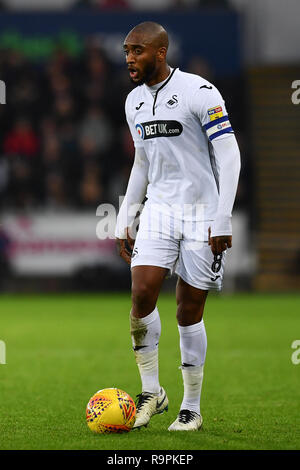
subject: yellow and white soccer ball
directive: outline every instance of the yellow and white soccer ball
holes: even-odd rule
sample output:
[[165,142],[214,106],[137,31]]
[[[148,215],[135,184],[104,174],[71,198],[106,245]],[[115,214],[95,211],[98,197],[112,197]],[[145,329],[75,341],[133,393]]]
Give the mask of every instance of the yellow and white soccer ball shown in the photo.
[[96,433],[116,433],[129,432],[132,428],[135,422],[136,408],[133,399],[124,391],[117,388],[107,388],[97,391],[90,399],[86,408],[86,417],[88,426],[90,430]]

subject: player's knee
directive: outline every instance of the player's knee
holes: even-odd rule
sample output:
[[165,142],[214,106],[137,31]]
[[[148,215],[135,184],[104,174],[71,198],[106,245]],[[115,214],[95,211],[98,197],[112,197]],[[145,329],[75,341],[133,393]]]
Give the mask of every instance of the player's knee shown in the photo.
[[176,313],[177,320],[179,325],[183,326],[187,326],[201,321],[203,316],[203,308],[201,304],[195,302],[191,302],[183,301],[182,302],[178,302],[177,309],[177,315]]
[[153,294],[153,290],[149,284],[143,283],[139,283],[137,284],[133,284],[132,289],[132,303],[135,308],[140,311],[143,311],[143,313],[150,313],[154,310],[156,303],[156,299]]

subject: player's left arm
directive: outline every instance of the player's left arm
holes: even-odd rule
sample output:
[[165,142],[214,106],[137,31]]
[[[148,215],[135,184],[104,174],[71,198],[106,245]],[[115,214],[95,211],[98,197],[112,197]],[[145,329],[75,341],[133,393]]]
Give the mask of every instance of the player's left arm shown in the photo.
[[194,87],[194,92],[190,94],[190,99],[189,103],[191,112],[198,118],[212,146],[218,172],[218,182],[219,198],[216,216],[209,229],[208,240],[214,255],[221,254],[223,251],[232,246],[232,233],[231,216],[237,189],[240,169],[240,154],[238,146],[228,115],[224,101],[220,93],[214,85],[204,80]]
[[232,246],[232,227],[231,220],[233,207],[237,189],[240,170],[241,165],[240,160],[240,152],[234,133],[226,133],[212,140],[212,144],[217,166],[219,171],[219,198],[217,212],[214,220],[211,225],[209,232],[209,244],[214,255],[221,253]]

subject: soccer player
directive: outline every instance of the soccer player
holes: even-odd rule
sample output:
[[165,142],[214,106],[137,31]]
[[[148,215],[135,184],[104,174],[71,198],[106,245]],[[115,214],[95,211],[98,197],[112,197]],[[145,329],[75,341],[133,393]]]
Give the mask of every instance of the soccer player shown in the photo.
[[[124,51],[131,81],[137,85],[128,95],[125,106],[126,116],[135,146],[135,158],[124,199],[118,215],[115,235],[121,256],[131,265],[132,281],[132,308],[130,313],[131,333],[134,352],[142,383],[142,391],[138,396],[135,428],[147,426],[152,416],[168,409],[168,400],[165,390],[160,386],[158,366],[158,346],[161,330],[160,316],[156,304],[162,284],[168,272],[175,272],[178,277],[176,289],[177,312],[184,393],[177,419],[168,427],[170,431],[198,430],[201,426],[200,399],[207,342],[205,327],[202,318],[208,291],[221,289],[223,276],[225,253],[232,245],[231,215],[237,188],[240,166],[240,154],[222,97],[214,85],[200,77],[169,66],[166,60],[168,45],[168,34],[162,26],[153,22],[144,22],[133,28],[124,40]],[[137,235],[134,241],[133,229],[137,212],[146,196],[146,202],[141,213]]]

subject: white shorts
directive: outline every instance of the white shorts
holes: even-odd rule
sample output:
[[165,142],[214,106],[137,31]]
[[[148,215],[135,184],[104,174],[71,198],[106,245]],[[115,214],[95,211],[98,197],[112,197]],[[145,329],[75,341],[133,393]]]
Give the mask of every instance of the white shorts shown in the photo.
[[131,264],[131,268],[142,265],[146,265],[157,266],[169,269],[172,274],[175,273],[186,282],[193,287],[204,290],[213,290],[218,291],[222,289],[222,284],[226,251],[220,255],[214,256],[208,243],[208,231],[211,221],[183,221],[162,213],[158,213],[154,214],[145,206],[140,218],[139,228],[132,254]]

